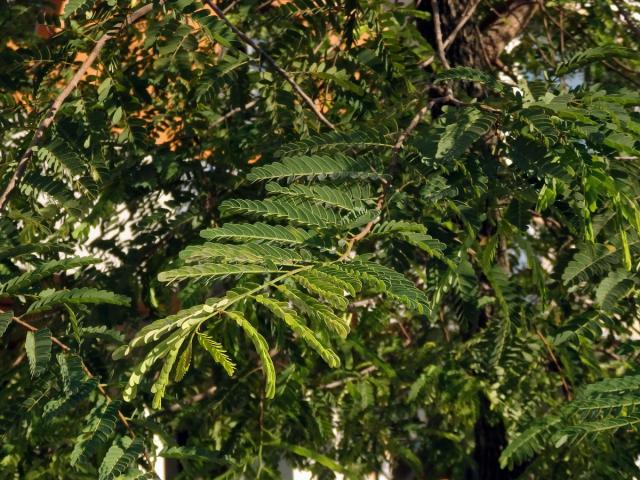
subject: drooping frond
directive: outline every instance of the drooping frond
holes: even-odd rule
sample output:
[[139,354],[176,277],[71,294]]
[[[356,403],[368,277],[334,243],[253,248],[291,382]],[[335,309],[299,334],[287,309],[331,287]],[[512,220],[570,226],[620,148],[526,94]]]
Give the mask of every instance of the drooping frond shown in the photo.
[[285,285],[278,285],[279,291],[299,309],[302,313],[310,318],[324,323],[328,329],[338,334],[341,338],[345,338],[348,334],[349,330],[349,325],[344,319],[337,316],[334,312],[331,307],[319,301],[313,297],[293,287]]
[[268,344],[262,335],[257,331],[253,325],[239,313],[234,311],[225,311],[224,314],[230,318],[242,329],[252,342],[261,360],[266,382],[265,394],[267,398],[271,398],[275,397],[276,378],[275,368],[269,352]]
[[551,416],[547,416],[537,421],[524,431],[511,440],[500,456],[500,463],[503,468],[519,464],[541,451],[545,448],[551,431],[552,433],[562,421],[561,417]]
[[340,360],[336,354],[330,349],[323,345],[319,339],[314,335],[313,331],[306,326],[293,310],[288,307],[286,303],[277,301],[261,295],[257,295],[255,300],[267,308],[277,317],[283,320],[291,330],[297,334],[326,361],[328,365],[334,368],[340,365]]
[[382,265],[369,262],[363,262],[355,261],[339,265],[338,267],[359,277],[364,281],[374,285],[382,292],[394,299],[421,313],[425,313],[429,312],[429,300],[425,293],[415,287],[416,286],[404,276],[396,271]]
[[138,386],[144,375],[157,362],[173,352],[177,352],[185,339],[190,333],[188,330],[179,330],[169,335],[168,338],[155,345],[141,362],[135,368],[129,378],[128,382],[123,391],[123,399],[130,402],[136,395]]

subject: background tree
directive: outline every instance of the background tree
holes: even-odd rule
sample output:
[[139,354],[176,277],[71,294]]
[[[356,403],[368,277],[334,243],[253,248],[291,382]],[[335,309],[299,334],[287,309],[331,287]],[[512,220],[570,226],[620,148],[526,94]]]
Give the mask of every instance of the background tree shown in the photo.
[[639,233],[638,7],[632,2],[453,1],[317,0],[220,2],[189,0],[138,2],[72,0],[53,4],[4,0],[0,12],[0,131],[4,148],[0,156],[0,434],[0,475],[7,478],[152,478],[157,457],[176,459],[181,478],[280,478],[281,460],[309,469],[319,478],[360,478],[385,472],[394,478],[625,478],[637,475],[640,378],[637,374]]

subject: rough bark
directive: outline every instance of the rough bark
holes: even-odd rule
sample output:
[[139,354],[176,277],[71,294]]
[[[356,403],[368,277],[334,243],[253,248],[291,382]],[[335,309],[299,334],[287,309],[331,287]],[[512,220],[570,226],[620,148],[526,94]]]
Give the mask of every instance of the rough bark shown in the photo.
[[[500,57],[507,45],[521,34],[540,7],[540,0],[512,0],[493,9],[483,17],[479,14],[475,15],[463,27],[447,51],[447,59],[452,66],[461,65],[486,69],[504,69]],[[456,28],[459,20],[467,9],[473,4],[475,0],[454,0],[450,1],[438,0],[442,33],[445,38]],[[430,21],[421,21],[418,26],[422,34],[435,48],[436,40],[434,24]],[[422,10],[432,13],[431,3],[422,1],[420,5]]]

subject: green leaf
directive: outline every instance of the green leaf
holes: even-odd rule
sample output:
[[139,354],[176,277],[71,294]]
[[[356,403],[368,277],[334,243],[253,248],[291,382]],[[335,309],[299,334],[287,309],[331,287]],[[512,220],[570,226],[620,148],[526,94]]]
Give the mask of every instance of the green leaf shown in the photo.
[[64,12],[62,16],[65,20],[66,19],[72,16],[77,12],[89,8],[94,2],[94,0],[68,0],[64,7]]
[[161,408],[161,401],[164,396],[166,388],[169,384],[171,372],[178,356],[182,344],[186,338],[186,335],[183,335],[173,344],[171,349],[167,355],[160,373],[150,390],[154,395],[152,403],[152,407],[156,409]]
[[562,275],[562,279],[565,285],[575,281],[585,281],[591,278],[591,276],[601,273],[609,269],[613,265],[618,264],[620,253],[615,247],[598,244],[591,245],[586,244],[578,250],[571,261],[569,262]]
[[192,266],[187,266],[176,269],[165,271],[158,274],[158,280],[162,282],[171,282],[186,279],[223,278],[234,275],[278,273],[278,268],[255,265],[235,265],[206,263]]
[[596,302],[600,305],[601,309],[607,312],[614,312],[616,307],[620,300],[626,296],[635,285],[635,281],[627,271],[623,270],[614,270],[601,281],[596,290]]
[[346,338],[349,332],[349,325],[347,321],[337,316],[329,306],[321,302],[301,291],[295,288],[280,284],[277,288],[286,298],[292,302],[297,309],[309,318],[322,323],[331,331],[336,333],[342,338]]
[[353,159],[339,154],[335,154],[330,157],[317,155],[307,156],[298,156],[288,157],[279,162],[275,162],[268,165],[256,167],[246,176],[249,181],[256,181],[303,177],[348,176],[370,177],[372,175],[365,165],[360,164]]
[[347,272],[351,272],[363,280],[377,286],[381,292],[393,299],[405,304],[408,308],[416,310],[420,313],[428,313],[430,310],[428,297],[403,275],[387,267],[370,262],[353,261],[341,264],[335,264],[335,266]]
[[50,261],[40,265],[32,271],[23,273],[23,274],[3,284],[0,284],[0,293],[17,293],[23,290],[41,280],[55,273],[71,269],[102,262],[99,258],[83,257],[81,258],[72,258],[61,260]]
[[85,381],[86,381],[87,377],[82,365],[82,361],[79,356],[72,354],[58,353],[57,358],[60,367],[60,371],[62,378],[64,391],[67,396],[69,396],[77,392]]
[[235,369],[235,364],[232,362],[223,346],[219,343],[215,341],[209,336],[203,333],[198,333],[197,335],[198,341],[202,348],[210,354],[214,361],[223,367],[228,376],[233,376]]
[[216,461],[220,461],[220,456],[213,452],[195,447],[172,446],[164,449],[157,455],[164,458],[169,458],[183,460],[191,460]]
[[294,203],[283,199],[253,200],[234,199],[223,202],[220,206],[220,212],[223,217],[234,215],[248,215],[289,222],[299,225],[324,229],[329,228],[334,228],[346,223],[346,219],[334,210],[303,200]]
[[177,364],[174,378],[176,382],[180,382],[184,377],[188,371],[191,363],[192,355],[192,339],[189,339],[186,347],[181,354]]
[[455,264],[445,257],[443,253],[446,248],[445,244],[425,233],[407,232],[398,232],[396,235],[401,239],[425,252],[426,253],[431,256],[443,260],[454,267]]
[[622,377],[605,379],[595,383],[589,384],[583,387],[577,396],[578,399],[593,397],[597,395],[604,395],[621,394],[625,392],[631,392],[640,390],[640,375],[627,375]]
[[321,297],[333,307],[340,310],[346,309],[348,302],[345,296],[346,291],[343,286],[335,284],[326,276],[315,270],[298,273],[291,278],[309,292],[317,295]]
[[3,260],[7,258],[15,259],[29,253],[53,253],[62,251],[63,252],[71,252],[72,250],[69,246],[61,243],[28,243],[9,247],[1,246],[0,249],[0,260]]
[[52,342],[51,337],[51,333],[48,328],[38,329],[36,332],[29,331],[26,336],[25,347],[32,377],[36,377],[43,373],[46,369],[50,359]]
[[562,422],[561,418],[556,416],[549,415],[532,424],[531,426],[511,440],[500,456],[500,464],[503,469],[508,466],[511,467],[522,462],[543,450],[550,436],[550,432]]
[[115,431],[119,405],[116,401],[105,406],[101,411],[94,410],[91,414],[88,425],[83,432],[77,439],[70,457],[70,464],[73,466],[84,461],[104,445],[106,444]]
[[43,420],[47,421],[54,417],[61,417],[66,414],[72,409],[77,407],[79,403],[83,401],[97,389],[99,383],[97,378],[92,378],[87,380],[79,386],[77,390],[63,397],[54,399],[45,404],[42,416]]
[[298,141],[286,144],[279,149],[279,156],[291,156],[311,153],[333,151],[342,151],[346,152],[362,148],[373,147],[392,148],[398,135],[397,125],[391,124],[382,126],[376,125],[375,128],[364,126],[358,126],[349,131],[332,131],[316,134]]
[[328,206],[342,209],[353,213],[360,212],[366,208],[364,200],[370,199],[370,192],[357,187],[348,188],[340,187],[340,188],[323,185],[312,185],[296,184],[289,187],[284,187],[277,183],[273,182],[266,185],[266,189],[269,194],[293,198],[293,199],[300,198],[323,204]]
[[264,223],[242,224],[234,224],[228,223],[221,227],[201,231],[200,234],[203,238],[210,240],[228,240],[244,242],[245,241],[259,241],[301,245],[311,238],[313,234],[302,229],[290,226],[269,225]]
[[127,471],[129,465],[139,457],[144,452],[144,445],[143,441],[139,436],[132,440],[128,437],[125,437],[121,440],[113,443],[107,452],[99,468],[99,480],[113,480]]
[[126,345],[115,350],[113,354],[113,359],[119,359],[129,354],[132,349],[155,342],[168,333],[180,327],[190,328],[213,315],[212,309],[210,309],[208,304],[203,305],[199,305],[186,309],[180,311],[175,314],[155,321],[139,330],[133,339]]
[[13,311],[7,311],[5,312],[0,312],[0,338],[2,337],[8,328],[13,318]]
[[202,245],[190,246],[180,253],[180,257],[187,262],[215,261],[219,261],[227,263],[251,263],[285,265],[291,266],[306,262],[312,261],[313,257],[307,252],[303,250],[299,252],[291,249],[286,249],[275,245],[256,243],[253,242],[240,245],[233,245],[208,242]]
[[137,388],[143,377],[156,362],[179,349],[186,336],[191,334],[190,329],[180,329],[172,334],[166,339],[155,345],[143,360],[143,361],[137,364],[130,376],[126,386],[123,391],[122,397],[125,401],[130,402],[135,398],[137,392]]
[[60,304],[108,304],[126,306],[130,306],[130,298],[108,291],[91,288],[78,288],[80,289],[49,291],[40,294],[39,298],[30,305],[27,311],[33,313],[48,310]]
[[496,115],[485,112],[472,108],[467,108],[462,113],[457,121],[446,126],[445,130],[438,143],[436,158],[446,163],[458,159],[479,139],[488,132],[497,119]]
[[279,444],[295,454],[314,461],[332,471],[343,474],[348,474],[347,470],[335,461],[332,459],[318,452],[313,451],[303,446],[295,445]]

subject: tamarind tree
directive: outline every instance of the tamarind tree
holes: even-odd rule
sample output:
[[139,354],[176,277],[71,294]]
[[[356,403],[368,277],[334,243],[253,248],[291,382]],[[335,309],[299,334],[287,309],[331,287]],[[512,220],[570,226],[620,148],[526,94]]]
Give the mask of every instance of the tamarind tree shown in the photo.
[[[368,478],[374,474],[399,479],[632,478],[639,473],[640,377],[637,362],[640,351],[640,181],[639,6],[632,1],[356,0],[225,1],[203,0],[74,0],[50,2],[2,0],[0,13],[0,315],[0,478],[283,478],[283,463],[310,471],[315,478]],[[170,459],[173,474],[159,472],[159,459]]]

